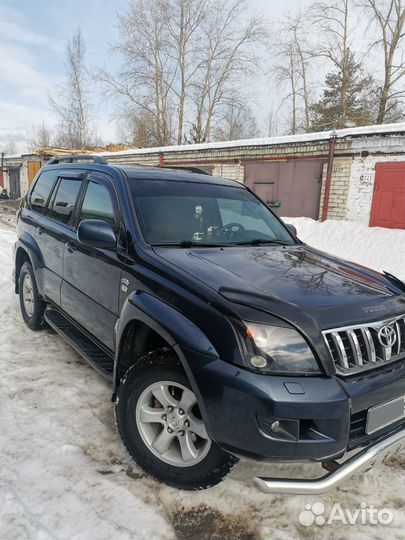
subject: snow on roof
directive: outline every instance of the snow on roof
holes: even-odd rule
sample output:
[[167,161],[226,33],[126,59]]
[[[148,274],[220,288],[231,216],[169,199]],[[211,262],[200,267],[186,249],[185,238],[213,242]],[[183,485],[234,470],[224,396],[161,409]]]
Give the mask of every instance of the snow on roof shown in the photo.
[[13,154],[9,155],[5,155],[3,156],[4,160],[6,160],[21,159],[21,158],[23,154]]
[[4,154],[3,159],[4,157],[4,161],[16,160],[20,160],[23,158],[27,157],[31,157],[31,156],[35,158],[37,157],[37,154],[34,152],[30,152],[28,153],[16,154],[12,154],[8,155]]
[[123,156],[190,151],[224,149],[250,146],[264,146],[313,142],[327,140],[334,134],[339,138],[393,134],[400,134],[405,133],[405,123],[399,123],[348,128],[332,131],[327,131],[294,135],[279,136],[264,138],[259,138],[238,140],[219,142],[204,143],[185,145],[144,148],[114,152],[102,152],[97,155],[103,156]]
[[[306,143],[329,140],[334,133],[339,140],[348,137],[353,137],[387,135],[401,135],[405,134],[405,122],[402,123],[398,123],[347,128],[334,131],[327,131],[290,135],[228,141],[183,145],[146,148],[128,149],[117,151],[93,151],[91,152],[87,149],[80,153],[103,156],[125,156],[192,151],[205,150],[225,149],[247,147],[273,146],[278,145]],[[35,151],[34,153],[29,153],[9,155],[4,155],[4,163],[16,160],[20,160],[29,156],[36,156],[45,157]],[[60,149],[59,156],[66,152],[74,154],[79,152],[68,149]],[[56,155],[53,151],[50,155]]]

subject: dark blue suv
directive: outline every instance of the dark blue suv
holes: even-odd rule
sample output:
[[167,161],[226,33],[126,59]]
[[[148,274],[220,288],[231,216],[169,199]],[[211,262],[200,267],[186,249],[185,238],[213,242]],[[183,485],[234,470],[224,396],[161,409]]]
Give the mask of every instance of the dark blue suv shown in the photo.
[[[206,488],[220,481],[239,457],[270,461],[321,462],[328,473],[317,480],[255,478],[256,485],[263,491],[301,493],[326,491],[354,473],[365,469],[404,440],[405,366],[405,284],[390,274],[381,274],[307,247],[254,193],[236,181],[217,178],[195,171],[109,165],[100,157],[55,158],[39,172],[18,213],[15,261],[15,288],[26,324],[35,331],[49,324],[101,374],[112,382],[118,430],[129,452],[147,472],[170,485],[186,489]],[[342,463],[336,462],[351,449],[358,452]]]

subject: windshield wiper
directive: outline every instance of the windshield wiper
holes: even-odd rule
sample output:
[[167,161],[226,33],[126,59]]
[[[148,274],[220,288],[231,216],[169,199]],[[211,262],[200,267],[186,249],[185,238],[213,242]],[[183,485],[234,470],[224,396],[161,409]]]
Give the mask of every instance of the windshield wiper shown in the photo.
[[166,242],[152,243],[151,246],[156,247],[179,247],[183,248],[200,247],[226,247],[233,244],[223,243],[208,243],[192,241],[184,240],[186,241],[174,242]]
[[268,239],[257,238],[245,241],[235,242],[234,245],[257,245],[268,244],[287,245],[291,245],[284,241],[275,239]]
[[284,245],[291,245],[284,241],[275,239],[267,239],[257,238],[250,240],[237,242],[221,243],[206,243],[202,242],[190,241],[186,240],[178,242],[162,242],[152,243],[151,246],[156,247],[178,247],[182,248],[201,247],[227,247],[249,245],[254,245],[252,246],[269,244]]

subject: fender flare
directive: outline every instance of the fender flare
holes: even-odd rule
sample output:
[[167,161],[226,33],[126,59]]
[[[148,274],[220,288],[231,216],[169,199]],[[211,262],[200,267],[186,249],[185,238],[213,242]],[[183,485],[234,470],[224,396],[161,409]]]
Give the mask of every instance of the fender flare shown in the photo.
[[207,428],[209,431],[209,423],[200,391],[183,350],[187,349],[214,359],[220,357],[212,344],[203,332],[191,321],[173,307],[146,292],[140,291],[133,291],[124,303],[119,320],[116,325],[116,350],[113,375],[113,401],[115,400],[116,392],[119,385],[118,372],[119,358],[123,336],[128,324],[135,321],[144,323],[161,336],[176,353],[185,371],[200,408],[201,413]]
[[[37,242],[32,236],[25,232],[23,232],[20,237],[15,246],[15,292],[18,293],[18,286],[17,263],[17,259],[19,250],[23,250],[27,254],[34,271],[40,268],[44,267],[44,263],[42,255],[39,247]],[[41,284],[37,283],[39,288]]]

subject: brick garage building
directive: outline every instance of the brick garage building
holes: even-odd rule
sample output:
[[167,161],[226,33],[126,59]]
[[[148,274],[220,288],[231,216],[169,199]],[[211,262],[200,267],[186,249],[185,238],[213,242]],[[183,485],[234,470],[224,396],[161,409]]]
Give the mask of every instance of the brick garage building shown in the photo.
[[[203,168],[215,175],[232,178],[245,183],[255,190],[279,215],[292,217],[299,216],[345,220],[352,220],[366,224],[405,229],[405,123],[380,126],[373,126],[340,130],[334,133],[328,132],[221,143],[213,143],[153,149],[142,149],[104,155],[110,163],[118,162],[122,163],[159,166],[194,166]],[[327,164],[332,149],[334,158]]]
[[[144,149],[102,154],[110,164],[121,163],[154,166],[193,166],[202,168],[215,175],[232,178],[245,183],[267,202],[279,215],[292,217],[301,216],[355,221],[371,225],[405,229],[405,123],[388,125],[346,129],[337,131],[248,140]],[[25,192],[32,178],[32,162],[39,159],[34,156],[21,156],[20,161],[21,193]],[[6,169],[10,166],[16,167],[16,160],[5,160]],[[7,188],[8,176],[6,172],[5,184]]]

